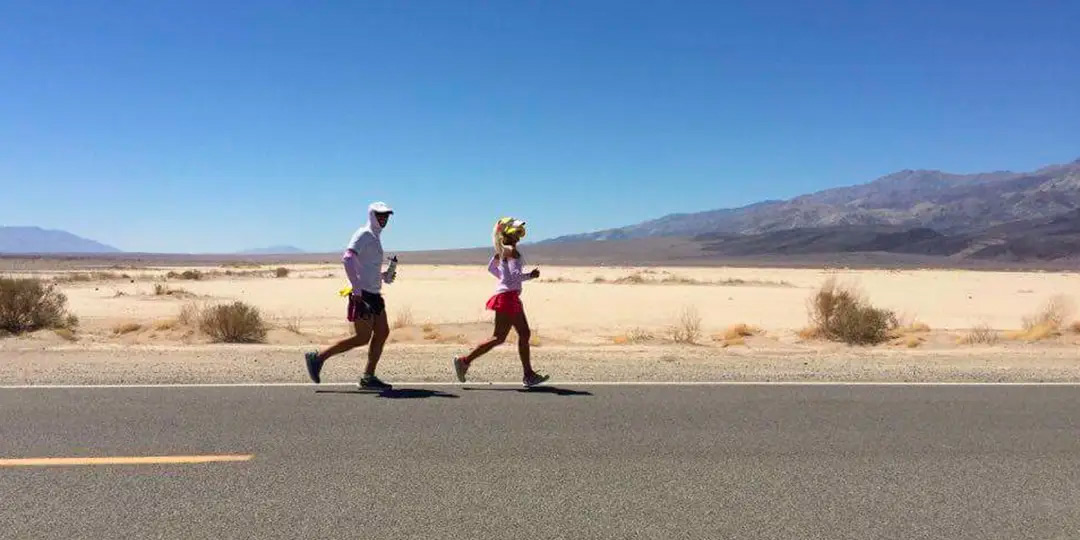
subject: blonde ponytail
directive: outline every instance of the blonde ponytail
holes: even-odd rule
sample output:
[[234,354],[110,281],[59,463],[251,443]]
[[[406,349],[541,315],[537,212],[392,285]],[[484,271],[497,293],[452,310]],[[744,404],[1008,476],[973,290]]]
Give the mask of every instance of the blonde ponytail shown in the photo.
[[503,224],[501,220],[495,224],[493,231],[493,242],[495,257],[500,261],[504,259],[505,255],[505,246],[503,242],[503,237],[502,232]]

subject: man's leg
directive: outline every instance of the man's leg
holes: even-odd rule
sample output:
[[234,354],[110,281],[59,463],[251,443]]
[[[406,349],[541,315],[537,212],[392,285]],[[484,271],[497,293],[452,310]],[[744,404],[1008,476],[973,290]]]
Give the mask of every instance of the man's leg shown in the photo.
[[317,358],[321,361],[325,361],[331,357],[348,351],[354,348],[366,345],[372,340],[373,332],[373,318],[359,319],[354,321],[354,328],[355,334],[336,343],[323,351],[318,353]]
[[365,376],[374,375],[378,363],[381,357],[384,346],[389,336],[390,332],[387,315],[385,311],[373,317],[370,346],[368,352],[368,360],[365,371]]
[[371,318],[367,319],[358,319],[354,321],[354,335],[339,341],[321,352],[309,352],[305,354],[305,363],[310,378],[317,384],[321,382],[321,372],[324,362],[331,357],[366,344],[370,341],[372,333]]

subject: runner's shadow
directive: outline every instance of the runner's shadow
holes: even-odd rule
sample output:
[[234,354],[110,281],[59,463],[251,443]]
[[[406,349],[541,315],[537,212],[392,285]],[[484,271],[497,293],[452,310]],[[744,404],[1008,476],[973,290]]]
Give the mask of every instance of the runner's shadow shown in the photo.
[[351,390],[316,390],[316,393],[335,394],[372,395],[380,398],[395,399],[416,399],[431,398],[435,397],[440,398],[460,398],[458,395],[435,390],[404,388],[396,388],[382,391],[357,389]]
[[529,388],[474,388],[466,387],[462,390],[471,391],[513,392],[531,394],[549,394],[561,396],[593,396],[592,392],[575,390],[550,386],[537,386]]

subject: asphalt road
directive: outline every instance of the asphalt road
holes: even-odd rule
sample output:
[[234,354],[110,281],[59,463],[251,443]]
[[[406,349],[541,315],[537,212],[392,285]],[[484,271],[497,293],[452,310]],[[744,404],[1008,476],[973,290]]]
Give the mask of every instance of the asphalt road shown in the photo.
[[230,463],[61,467],[0,467],[0,537],[5,538],[710,538],[1041,538],[1080,538],[1080,387],[826,386],[583,386],[527,393],[513,388],[430,386],[385,396],[355,393],[343,387],[154,388],[0,390],[0,458],[253,454],[251,461]]

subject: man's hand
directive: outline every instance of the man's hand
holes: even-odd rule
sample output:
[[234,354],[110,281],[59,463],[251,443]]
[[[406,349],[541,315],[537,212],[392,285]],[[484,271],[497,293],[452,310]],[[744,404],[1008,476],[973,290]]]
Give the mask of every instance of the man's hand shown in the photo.
[[534,269],[529,275],[531,279],[536,279],[540,277],[540,273],[539,269]]

